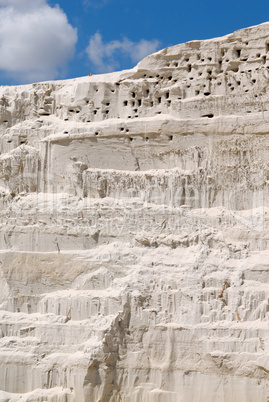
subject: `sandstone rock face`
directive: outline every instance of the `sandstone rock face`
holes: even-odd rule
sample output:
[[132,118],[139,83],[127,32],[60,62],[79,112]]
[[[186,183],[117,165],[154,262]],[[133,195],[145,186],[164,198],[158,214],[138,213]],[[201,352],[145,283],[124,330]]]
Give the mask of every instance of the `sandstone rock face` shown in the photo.
[[269,400],[269,241],[268,230],[269,208],[269,22],[224,37],[205,41],[194,41],[165,49],[146,58],[132,70],[111,74],[0,89],[0,205],[0,401],[103,402],[228,402],[265,402]]

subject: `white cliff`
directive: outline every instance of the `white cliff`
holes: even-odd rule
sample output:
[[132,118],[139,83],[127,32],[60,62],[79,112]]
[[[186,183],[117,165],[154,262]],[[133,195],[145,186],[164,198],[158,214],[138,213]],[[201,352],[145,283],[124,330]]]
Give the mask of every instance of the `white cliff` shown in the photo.
[[70,80],[0,88],[0,402],[67,402],[228,402],[267,402],[269,398],[269,143],[269,22],[216,39],[190,42],[165,49],[145,58],[134,69],[112,74],[91,76]]

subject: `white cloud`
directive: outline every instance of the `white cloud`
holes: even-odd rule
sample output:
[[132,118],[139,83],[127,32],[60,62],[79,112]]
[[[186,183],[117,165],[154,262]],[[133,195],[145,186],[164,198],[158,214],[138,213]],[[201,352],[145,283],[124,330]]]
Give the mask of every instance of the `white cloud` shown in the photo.
[[50,79],[55,78],[60,68],[64,67],[67,61],[73,57],[77,38],[76,29],[70,25],[64,12],[58,7],[50,7],[45,0],[0,0],[0,70],[9,76],[15,78],[17,82],[21,81],[26,82]]
[[101,34],[97,31],[90,39],[89,44],[86,50],[88,56],[90,61],[94,64],[98,72],[109,72],[114,70],[120,67],[119,57],[128,57],[135,64],[148,55],[154,52],[159,48],[160,44],[159,40],[154,40],[150,41],[143,39],[138,42],[132,42],[126,37],[121,40],[123,41],[115,40],[105,43],[103,41]]

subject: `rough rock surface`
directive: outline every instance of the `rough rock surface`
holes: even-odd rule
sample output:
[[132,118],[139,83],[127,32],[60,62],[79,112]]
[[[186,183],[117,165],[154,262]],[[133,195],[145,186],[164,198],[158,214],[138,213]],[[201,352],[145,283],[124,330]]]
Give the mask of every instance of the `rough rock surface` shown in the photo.
[[103,402],[228,402],[265,402],[269,400],[269,238],[268,231],[269,209],[269,22],[216,39],[190,42],[165,49],[146,58],[131,70],[111,74],[0,89],[0,221],[0,401]]

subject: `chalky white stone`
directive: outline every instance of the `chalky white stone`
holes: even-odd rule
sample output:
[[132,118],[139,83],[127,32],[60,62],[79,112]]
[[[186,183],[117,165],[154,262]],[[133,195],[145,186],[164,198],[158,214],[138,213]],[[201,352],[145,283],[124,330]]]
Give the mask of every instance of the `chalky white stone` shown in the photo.
[[162,50],[144,59],[132,70],[54,82],[0,88],[0,221],[0,401],[103,402],[254,402],[263,402],[269,399],[269,224],[269,22],[216,39],[190,42]]

